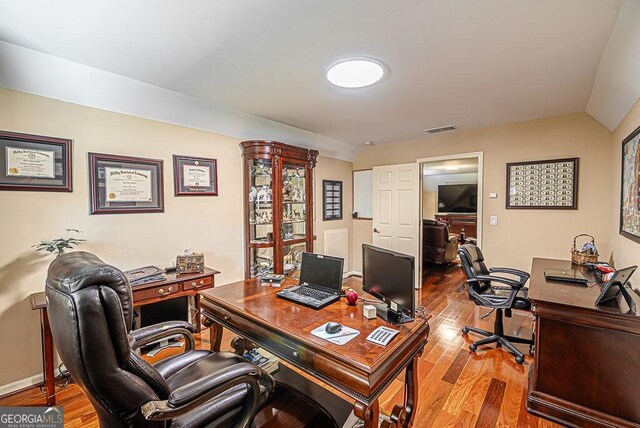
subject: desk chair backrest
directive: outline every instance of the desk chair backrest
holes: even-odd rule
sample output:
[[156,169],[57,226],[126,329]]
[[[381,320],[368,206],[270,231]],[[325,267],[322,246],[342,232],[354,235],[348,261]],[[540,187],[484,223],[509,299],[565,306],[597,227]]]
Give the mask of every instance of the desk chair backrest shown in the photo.
[[[474,279],[481,275],[487,275],[491,274],[484,262],[484,257],[479,247],[473,244],[464,244],[458,248],[458,254],[461,260],[462,267],[468,280]],[[491,283],[479,281],[469,282],[469,284],[476,292],[481,293],[489,287]]]
[[60,356],[75,382],[81,387],[96,409],[101,427],[122,427],[126,426],[153,427],[164,426],[162,421],[148,421],[141,416],[140,407],[151,400],[165,400],[169,394],[169,387],[161,375],[131,349],[135,342],[129,334],[132,325],[133,309],[131,289],[125,276],[120,270],[104,263],[94,255],[86,252],[72,252],[56,258],[50,265],[46,283],[46,292],[51,330]]

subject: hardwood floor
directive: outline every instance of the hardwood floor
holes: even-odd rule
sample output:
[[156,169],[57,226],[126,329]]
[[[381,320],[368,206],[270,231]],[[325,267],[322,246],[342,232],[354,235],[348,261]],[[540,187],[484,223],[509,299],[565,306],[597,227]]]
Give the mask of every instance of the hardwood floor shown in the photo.
[[[493,326],[493,314],[484,320],[479,319],[487,310],[477,307],[468,298],[464,284],[462,271],[454,265],[449,267],[434,267],[427,269],[419,296],[419,302],[432,317],[430,321],[431,329],[429,341],[421,358],[418,370],[420,381],[416,420],[415,427],[558,427],[559,425],[529,414],[526,410],[526,385],[531,359],[528,354],[524,365],[517,365],[510,354],[501,349],[494,349],[495,344],[471,354],[467,345],[478,337],[472,335],[465,337],[459,331],[465,325],[472,325],[491,330]],[[65,427],[98,427],[97,418],[88,400],[76,385],[72,384],[57,393],[58,404],[64,407],[65,415]],[[44,397],[38,388],[32,388],[0,399],[0,406],[17,406],[44,405]],[[513,318],[505,318],[505,334],[531,336],[532,316],[525,312],[514,313]],[[394,404],[401,402],[403,391],[403,374],[394,381],[380,399],[382,413],[390,412]],[[209,345],[208,330],[197,336],[197,346],[206,349]],[[230,349],[229,343],[233,335],[225,330],[223,345]],[[153,360],[165,357],[172,351],[164,351]],[[358,283],[359,278],[350,278],[349,282]],[[527,354],[529,348],[524,346],[521,350]],[[295,427],[290,423],[286,423],[287,428]],[[268,426],[277,426],[274,420]]]

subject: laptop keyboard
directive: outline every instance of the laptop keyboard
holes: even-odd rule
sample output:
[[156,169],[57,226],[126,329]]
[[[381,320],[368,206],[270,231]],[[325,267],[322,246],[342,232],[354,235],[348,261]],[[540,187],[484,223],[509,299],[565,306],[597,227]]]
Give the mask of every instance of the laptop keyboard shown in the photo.
[[327,298],[332,296],[331,294],[306,287],[299,287],[296,289],[291,291],[293,292],[293,293],[313,298],[319,300],[323,300]]

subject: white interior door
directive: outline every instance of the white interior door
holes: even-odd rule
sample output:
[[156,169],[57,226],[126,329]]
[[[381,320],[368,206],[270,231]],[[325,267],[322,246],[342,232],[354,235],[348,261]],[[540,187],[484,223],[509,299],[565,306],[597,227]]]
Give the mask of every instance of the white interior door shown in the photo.
[[377,167],[373,167],[373,224],[372,239],[373,245],[410,255],[415,256],[416,280],[415,285],[417,289],[421,286],[420,275],[421,264],[419,259],[420,239],[420,181],[418,163],[406,164]]

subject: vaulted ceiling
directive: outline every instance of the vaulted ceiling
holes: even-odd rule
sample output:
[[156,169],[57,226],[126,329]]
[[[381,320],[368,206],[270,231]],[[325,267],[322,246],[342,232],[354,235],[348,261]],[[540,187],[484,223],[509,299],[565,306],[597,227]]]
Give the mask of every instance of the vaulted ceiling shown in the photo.
[[[383,143],[419,137],[428,128],[453,124],[465,130],[586,110],[601,59],[616,23],[622,0],[301,0],[193,0],[186,2],[167,0],[58,0],[0,1],[0,40],[123,76],[356,145],[368,140]],[[389,67],[389,75],[379,83],[363,89],[342,89],[331,85],[324,76],[329,65],[346,56],[367,56],[379,59]]]

